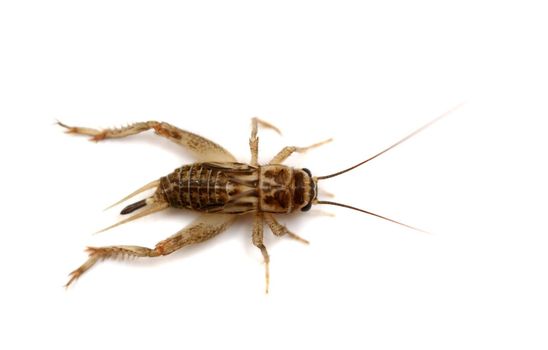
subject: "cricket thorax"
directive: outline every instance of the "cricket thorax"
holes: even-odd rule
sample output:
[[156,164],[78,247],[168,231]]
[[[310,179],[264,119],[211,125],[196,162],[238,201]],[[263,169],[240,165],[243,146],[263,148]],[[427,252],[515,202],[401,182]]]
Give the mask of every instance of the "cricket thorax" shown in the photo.
[[313,182],[309,175],[305,171],[281,165],[268,165],[260,167],[260,210],[265,212],[278,213],[288,213],[305,208],[315,198]]
[[281,165],[253,166],[241,163],[198,163],[182,166],[166,176],[161,178],[158,192],[162,194],[171,207],[189,209],[203,212],[241,214],[258,211],[276,213],[288,213],[305,208],[315,196],[313,182],[307,172]]

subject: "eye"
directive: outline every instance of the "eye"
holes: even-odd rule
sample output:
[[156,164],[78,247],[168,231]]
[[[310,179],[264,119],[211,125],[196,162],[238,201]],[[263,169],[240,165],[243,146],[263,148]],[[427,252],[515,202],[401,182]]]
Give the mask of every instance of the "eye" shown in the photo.
[[312,206],[312,202],[309,202],[306,206],[301,209],[302,212],[305,212],[310,210]]
[[302,169],[302,170],[307,173],[311,178],[312,176],[311,171],[309,169],[305,168]]

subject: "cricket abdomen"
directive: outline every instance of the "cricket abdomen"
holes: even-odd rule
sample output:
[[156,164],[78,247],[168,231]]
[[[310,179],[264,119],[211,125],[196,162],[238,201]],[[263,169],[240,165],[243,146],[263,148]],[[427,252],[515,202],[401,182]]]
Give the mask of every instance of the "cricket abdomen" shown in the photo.
[[241,214],[257,210],[258,196],[258,185],[259,173],[258,168],[243,163],[197,163],[186,165],[176,169],[171,173],[160,179],[159,191],[163,194],[171,207],[188,209],[203,212],[209,212]]

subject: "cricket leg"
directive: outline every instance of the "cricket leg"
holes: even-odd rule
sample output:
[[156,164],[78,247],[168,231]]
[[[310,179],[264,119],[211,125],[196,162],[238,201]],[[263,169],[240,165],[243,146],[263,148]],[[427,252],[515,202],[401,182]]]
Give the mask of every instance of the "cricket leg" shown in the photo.
[[262,127],[275,130],[279,134],[281,134],[280,130],[271,124],[260,119],[255,116],[252,120],[252,127],[251,136],[249,142],[251,154],[251,165],[258,165],[258,146],[259,140],[257,136],[259,124]]
[[121,245],[119,246],[95,247],[88,247],[87,250],[89,257],[87,261],[77,269],[70,273],[70,278],[65,287],[67,287],[94,265],[97,261],[107,259],[113,259],[126,256],[145,257],[157,257],[167,255],[185,246],[202,242],[207,240],[217,235],[225,230],[234,220],[235,216],[222,214],[202,214],[196,220],[180,231],[172,236],[160,242],[152,249],[146,247]]
[[262,253],[265,265],[265,280],[266,284],[265,293],[268,293],[269,289],[269,261],[270,263],[269,255],[265,246],[263,242],[264,233],[263,228],[263,217],[262,213],[257,213],[254,220],[254,224],[252,238],[253,244],[260,249],[261,253]]
[[309,244],[309,241],[303,238],[292,232],[285,226],[281,224],[274,218],[272,214],[268,213],[264,213],[264,220],[270,228],[273,233],[278,237],[286,235],[296,240],[305,244]]
[[69,274],[70,279],[65,286],[66,289],[75,281],[100,260],[109,258],[113,259],[127,256],[148,257],[155,257],[160,255],[157,251],[145,247],[137,246],[120,245],[118,246],[92,247],[87,247],[86,251],[89,256],[88,260],[78,268]]
[[332,139],[331,138],[321,142],[305,147],[288,146],[283,148],[269,163],[270,164],[280,164],[284,162],[287,158],[295,152],[299,153],[303,153],[310,149],[315,148],[328,143],[332,141]]
[[67,133],[91,136],[91,141],[99,141],[111,138],[121,138],[140,133],[148,130],[153,129],[157,135],[167,138],[173,142],[182,146],[191,152],[198,160],[203,161],[233,162],[237,160],[232,154],[216,143],[208,139],[193,133],[178,128],[165,122],[151,121],[135,123],[121,128],[95,129],[83,127],[74,127],[68,126],[58,121],[58,124],[66,129]]

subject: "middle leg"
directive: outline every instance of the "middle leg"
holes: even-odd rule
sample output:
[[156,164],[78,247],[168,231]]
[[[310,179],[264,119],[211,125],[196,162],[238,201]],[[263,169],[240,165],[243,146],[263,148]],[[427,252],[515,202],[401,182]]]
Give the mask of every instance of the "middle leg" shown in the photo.
[[258,130],[258,126],[275,130],[279,134],[281,134],[280,130],[271,124],[260,119],[255,116],[252,120],[252,129],[251,136],[249,142],[251,154],[251,159],[250,163],[254,166],[258,165],[258,146],[259,140],[257,136]]
[[263,221],[263,213],[256,213],[254,220],[254,224],[252,238],[253,244],[260,249],[261,253],[262,253],[265,265],[265,275],[266,287],[265,292],[268,293],[269,289],[269,261],[270,263],[269,255],[265,246],[263,242],[264,233],[263,226],[264,222]]

